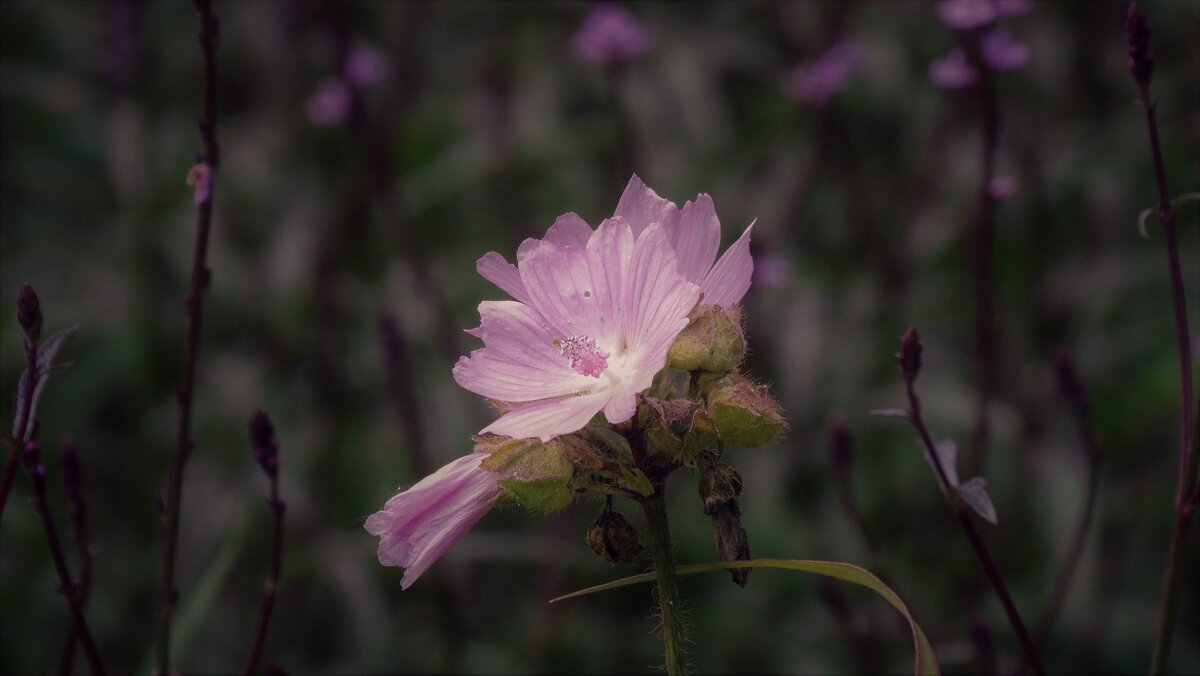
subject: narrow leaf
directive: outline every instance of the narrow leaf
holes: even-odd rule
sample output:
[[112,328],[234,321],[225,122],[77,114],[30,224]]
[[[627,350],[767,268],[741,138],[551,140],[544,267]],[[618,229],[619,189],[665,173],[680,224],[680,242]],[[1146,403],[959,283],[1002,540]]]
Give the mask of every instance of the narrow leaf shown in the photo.
[[910,414],[907,410],[898,408],[880,408],[878,409],[872,409],[868,411],[868,414],[875,417],[890,417],[908,419]]
[[37,362],[37,377],[30,403],[26,401],[26,385],[30,376],[28,368],[24,369],[19,379],[17,391],[16,414],[14,418],[12,435],[16,435],[21,421],[25,417],[25,409],[27,405],[31,406],[28,418],[31,422],[36,416],[39,403],[50,374],[57,371],[54,367],[55,358],[67,340],[77,332],[79,326],[73,326],[55,333],[48,338],[38,347]]
[[635,468],[631,471],[622,465],[619,468],[629,488],[642,495],[648,497],[654,494],[654,490],[647,476],[639,469]]
[[[905,617],[909,623],[913,638],[915,653],[915,664],[914,669],[916,674],[940,674],[940,668],[927,637],[899,596],[875,576],[863,568],[842,562],[778,559],[754,559],[744,561],[724,562],[690,565],[677,567],[676,572],[681,575],[739,568],[777,568],[818,574],[866,587],[877,593]],[[553,603],[594,593],[655,580],[655,573],[645,573],[591,587],[552,599]]]
[[986,479],[977,476],[958,486],[959,494],[963,501],[984,519],[994,525],[998,523],[996,511],[986,489]]

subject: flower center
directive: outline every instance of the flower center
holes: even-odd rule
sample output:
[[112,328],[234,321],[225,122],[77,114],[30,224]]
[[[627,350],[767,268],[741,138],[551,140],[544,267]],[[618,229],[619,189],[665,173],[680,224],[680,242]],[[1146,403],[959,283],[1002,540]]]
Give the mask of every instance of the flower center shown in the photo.
[[610,355],[596,346],[595,341],[585,335],[579,337],[574,335],[562,340],[555,341],[562,356],[568,359],[570,367],[581,374],[593,377],[599,377],[608,365],[607,359]]

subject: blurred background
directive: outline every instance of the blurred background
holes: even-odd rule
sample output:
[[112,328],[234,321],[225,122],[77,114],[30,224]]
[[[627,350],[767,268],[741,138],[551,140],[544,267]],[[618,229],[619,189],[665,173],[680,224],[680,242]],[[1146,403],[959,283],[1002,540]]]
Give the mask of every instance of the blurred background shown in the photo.
[[[186,673],[239,670],[253,636],[269,561],[271,522],[245,428],[255,406],[269,412],[281,437],[281,488],[287,509],[283,583],[263,657],[292,672],[651,672],[662,659],[648,585],[549,606],[550,597],[648,569],[649,558],[617,568],[592,555],[582,537],[602,505],[585,498],[555,516],[495,510],[408,591],[400,592],[400,569],[380,567],[362,521],[398,489],[464,452],[492,414],[450,377],[452,362],[473,348],[478,302],[503,296],[474,272],[474,260],[490,249],[507,255],[569,210],[596,224],[611,213],[632,171],[679,205],[703,191],[714,196],[726,246],[755,218],[756,278],[745,302],[751,352],[745,369],[777,395],[792,428],[773,445],[726,454],[745,479],[742,513],[754,556],[854,561],[886,577],[915,613],[948,671],[1015,669],[1016,640],[936,486],[910,427],[866,412],[905,404],[893,356],[905,326],[918,326],[926,347],[919,388],[934,435],[958,440],[962,478],[983,466],[1000,525],[977,522],[1029,625],[1038,624],[1084,507],[1090,460],[1055,372],[1054,351],[1069,353],[1091,400],[1090,423],[1100,455],[1099,497],[1072,588],[1042,647],[1052,671],[1140,671],[1148,666],[1175,491],[1179,375],[1161,230],[1138,236],[1137,215],[1156,198],[1142,111],[1126,63],[1123,2],[1016,2],[1000,19],[993,72],[1000,127],[994,195],[996,334],[988,452],[978,463],[968,452],[978,388],[972,232],[978,219],[984,106],[958,47],[964,39],[931,2],[791,2],[629,3],[621,10],[579,2],[219,2],[219,165],[195,409],[196,450],[186,470],[174,662]],[[110,670],[149,672],[159,588],[161,529],[155,508],[172,448],[195,210],[185,178],[196,157],[202,73],[195,12],[189,2],[8,2],[0,4],[0,299],[11,314],[22,281],[39,291],[47,332],[80,324],[42,403],[39,433],[56,517],[66,538],[66,505],[55,447],[66,436],[78,446],[95,559],[87,616]],[[788,572],[759,569],[742,590],[721,573],[683,579],[693,667],[702,672],[822,672],[911,670],[911,639],[891,608],[870,592]],[[0,672],[47,672],[57,666],[69,620],[22,471],[0,525]],[[1154,83],[1168,178],[1174,195],[1200,186],[1200,2],[1146,1],[1157,62]],[[667,487],[679,562],[716,559],[692,474],[683,471]],[[1200,670],[1198,583],[1186,575],[1171,668]],[[1192,327],[1196,331],[1200,208],[1178,212]],[[9,313],[0,321],[0,388],[14,389],[23,363],[20,328]],[[853,439],[853,463],[840,481],[825,436],[839,416]],[[1184,570],[1198,565],[1194,527]],[[640,526],[635,504],[616,505]]]

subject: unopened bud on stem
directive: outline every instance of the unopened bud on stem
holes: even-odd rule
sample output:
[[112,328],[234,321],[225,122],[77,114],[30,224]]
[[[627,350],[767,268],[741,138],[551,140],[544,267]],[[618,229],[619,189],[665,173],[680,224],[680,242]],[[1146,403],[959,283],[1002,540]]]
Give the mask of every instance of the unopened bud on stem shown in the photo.
[[902,337],[900,348],[895,356],[901,373],[904,379],[910,382],[916,379],[922,366],[922,347],[918,333],[914,327],[909,327]]
[[23,283],[20,290],[17,303],[17,313],[18,321],[27,338],[35,343],[39,338],[43,322],[39,298],[29,283]]
[[276,474],[278,467],[278,444],[275,434],[275,430],[268,416],[259,409],[255,409],[249,421],[249,426],[251,445],[255,459],[267,475],[272,477]]
[[1149,86],[1153,73],[1154,59],[1150,46],[1151,35],[1145,14],[1136,3],[1131,3],[1127,14],[1126,25],[1129,58],[1128,67],[1136,82],[1143,88]]

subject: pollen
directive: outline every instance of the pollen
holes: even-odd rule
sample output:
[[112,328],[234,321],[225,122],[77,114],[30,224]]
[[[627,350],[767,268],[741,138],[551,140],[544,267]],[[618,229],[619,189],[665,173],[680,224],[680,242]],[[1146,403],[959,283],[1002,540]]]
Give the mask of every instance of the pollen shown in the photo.
[[555,342],[559,349],[561,355],[567,359],[571,368],[581,374],[593,377],[599,377],[607,366],[608,353],[597,347],[594,340],[586,336],[574,336]]

